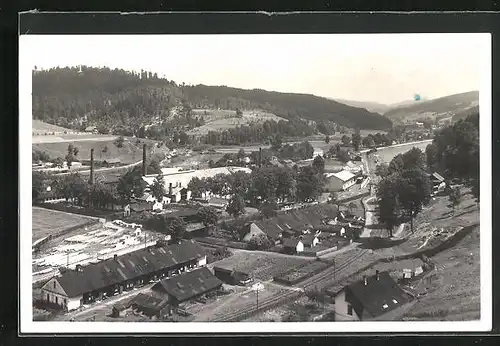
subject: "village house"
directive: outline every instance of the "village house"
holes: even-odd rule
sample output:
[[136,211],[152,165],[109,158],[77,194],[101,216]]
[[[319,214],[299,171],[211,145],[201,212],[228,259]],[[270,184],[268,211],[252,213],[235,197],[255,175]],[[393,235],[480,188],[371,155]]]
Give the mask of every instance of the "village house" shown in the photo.
[[325,188],[328,192],[335,192],[348,190],[351,187],[356,183],[356,175],[346,170],[341,171],[336,173],[326,173],[325,175],[326,179]]
[[203,249],[193,241],[186,241],[179,244],[164,247],[143,249],[95,263],[84,266],[77,265],[75,270],[66,269],[60,276],[52,277],[41,289],[41,301],[58,305],[63,309],[68,311],[76,309],[85,304],[143,285],[153,280],[157,280],[163,277],[171,277],[192,269],[206,265],[206,255]]
[[428,174],[429,178],[431,181],[433,189],[433,193],[436,194],[445,190],[446,185],[446,181],[444,177],[442,177],[439,173],[435,172],[431,173],[433,174]]
[[233,264],[225,264],[220,262],[213,268],[214,272],[214,275],[226,284],[243,286],[253,282],[253,278],[251,276],[249,272],[239,269],[235,269]]
[[264,233],[273,240],[276,245],[282,244],[285,239],[289,239],[303,234],[304,231],[313,231],[325,225],[326,220],[330,220],[336,217],[338,213],[337,206],[329,204],[322,204],[300,209],[296,209],[285,212],[281,212],[273,218],[255,221],[246,225],[243,229],[243,241],[248,242],[254,237]]
[[344,287],[339,291],[334,294],[335,302],[335,321],[341,321],[384,320],[384,316],[390,312],[409,302],[410,298],[398,285],[391,277],[388,272],[380,272],[377,270],[375,275],[368,277],[362,279]]

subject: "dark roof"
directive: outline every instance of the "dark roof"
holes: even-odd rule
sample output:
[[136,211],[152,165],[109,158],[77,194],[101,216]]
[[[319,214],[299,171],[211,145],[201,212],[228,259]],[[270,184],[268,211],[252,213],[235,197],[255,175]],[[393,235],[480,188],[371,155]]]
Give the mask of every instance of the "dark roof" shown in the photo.
[[298,244],[299,240],[298,238],[285,238],[283,242],[283,246],[285,247],[289,247],[296,248],[297,244]]
[[376,275],[368,277],[366,286],[363,279],[345,287],[346,293],[346,300],[350,302],[357,314],[361,316],[365,311],[373,317],[377,317],[402,305],[409,301],[408,295],[404,292],[390,276],[388,272],[380,272],[378,281]]
[[274,239],[279,239],[281,234],[286,231],[292,230],[295,231],[301,231],[310,228],[316,228],[323,225],[322,221],[329,218],[333,218],[337,216],[338,210],[334,205],[321,204],[298,210],[293,210],[285,213],[281,213],[270,219],[255,222],[256,225],[269,236]]
[[161,290],[174,297],[179,303],[201,295],[219,287],[222,285],[222,281],[215,277],[208,268],[204,267],[203,268],[197,269],[190,272],[181,274],[171,278],[165,279],[153,286],[153,290]]
[[143,312],[147,315],[155,315],[159,313],[168,303],[168,299],[162,299],[145,294],[140,293],[134,297],[127,305],[132,307],[137,308]]
[[175,266],[206,256],[203,248],[193,241],[187,241],[182,243],[159,248],[153,248],[143,249],[119,256],[115,259],[111,258],[98,263],[82,267],[82,271],[69,270],[57,279],[69,298],[93,291],[140,277],[140,276],[149,275],[157,271],[175,267]]
[[317,237],[315,235],[311,234],[305,234],[307,235],[303,235],[301,240],[304,245],[311,245],[313,244],[313,240]]

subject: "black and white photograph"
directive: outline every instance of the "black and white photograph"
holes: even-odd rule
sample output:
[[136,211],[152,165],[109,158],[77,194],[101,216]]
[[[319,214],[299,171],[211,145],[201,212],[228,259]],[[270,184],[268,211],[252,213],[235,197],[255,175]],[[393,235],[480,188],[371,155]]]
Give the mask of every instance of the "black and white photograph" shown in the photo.
[[491,39],[489,34],[453,33],[406,34],[30,35],[20,35],[19,70],[21,203],[20,207],[21,329],[37,333],[148,332],[341,332],[484,331],[491,327]]

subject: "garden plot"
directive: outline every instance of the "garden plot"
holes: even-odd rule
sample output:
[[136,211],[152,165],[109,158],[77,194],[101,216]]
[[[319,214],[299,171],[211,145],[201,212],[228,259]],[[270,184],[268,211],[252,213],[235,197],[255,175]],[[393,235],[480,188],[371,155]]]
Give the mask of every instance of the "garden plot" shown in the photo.
[[301,281],[325,269],[331,265],[325,262],[319,261],[311,261],[313,262],[306,263],[295,268],[294,268],[282,275],[275,277],[275,281],[285,283],[289,285],[292,285]]
[[234,250],[234,255],[223,260],[212,263],[211,267],[220,265],[225,267],[232,268],[237,271],[247,272],[256,280],[271,280],[274,276],[279,275],[296,266],[312,261],[314,258],[303,258],[270,253],[239,250]]

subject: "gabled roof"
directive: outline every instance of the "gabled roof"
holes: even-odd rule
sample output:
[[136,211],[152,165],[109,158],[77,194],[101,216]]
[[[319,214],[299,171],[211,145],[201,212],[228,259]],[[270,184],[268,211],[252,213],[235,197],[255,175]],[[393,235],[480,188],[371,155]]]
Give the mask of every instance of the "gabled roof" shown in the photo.
[[327,178],[334,177],[338,178],[339,179],[344,182],[348,181],[354,178],[355,176],[354,174],[348,171],[344,170],[341,171],[336,173],[327,173]]
[[390,276],[388,272],[380,272],[378,281],[375,275],[367,278],[367,285],[365,285],[363,279],[356,282],[344,288],[346,293],[346,300],[350,302],[356,312],[359,316],[364,315],[365,311],[370,317],[377,317],[386,313],[408,302],[409,297],[397,284]]
[[193,241],[185,241],[185,242],[160,248],[151,248],[138,250],[124,255],[118,256],[116,260],[112,258],[93,264],[82,267],[81,271],[69,270],[63,273],[57,280],[69,297],[74,297],[110,286],[140,277],[140,276],[149,275],[157,271],[177,266],[177,265],[201,258],[206,255],[203,248]]
[[312,245],[314,240],[317,237],[313,234],[305,234],[307,235],[303,235],[301,240],[304,245]]
[[[131,306],[143,311],[147,315],[155,315],[159,313],[163,308],[167,306],[169,300],[165,299],[162,299],[145,294],[139,293],[124,306],[125,308]],[[120,305],[116,308],[120,309]]]
[[430,175],[437,180],[443,182],[441,181],[445,181],[445,178],[440,175],[439,173],[435,172]]
[[153,286],[153,290],[159,290],[165,292],[176,299],[179,302],[185,301],[203,294],[219,287],[222,285],[222,281],[215,277],[208,268],[204,267],[171,278],[165,279]]

